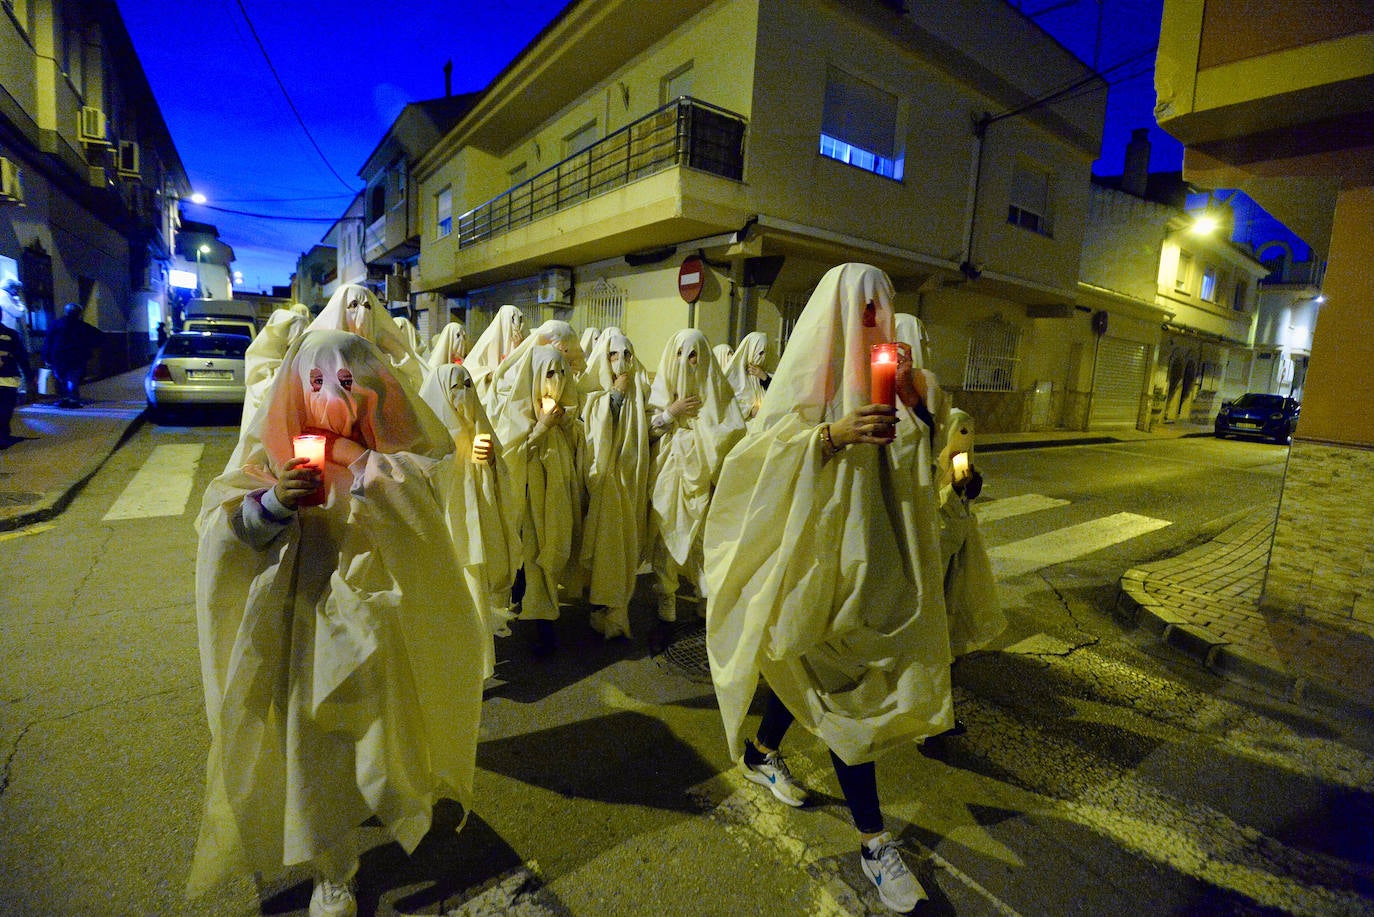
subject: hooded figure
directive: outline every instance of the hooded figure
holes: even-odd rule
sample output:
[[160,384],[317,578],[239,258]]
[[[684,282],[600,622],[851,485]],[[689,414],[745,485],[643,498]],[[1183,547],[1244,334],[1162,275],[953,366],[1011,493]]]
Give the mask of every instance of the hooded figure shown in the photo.
[[894,440],[876,448],[861,442],[827,455],[826,439],[839,420],[870,402],[870,347],[893,339],[890,280],[869,265],[847,264],[827,272],[799,318],[754,426],[726,460],[707,526],[708,652],[731,753],[741,752],[743,723],[761,672],[785,707],[847,764],[869,761],[888,746],[942,732],[951,722],[950,661],[928,429],[906,405],[898,406]]
[[515,305],[502,305],[490,325],[479,336],[464,359],[464,364],[469,370],[480,397],[489,408],[488,414],[493,413],[487,396],[492,376],[525,337],[525,316]]
[[[455,446],[455,461],[451,463],[457,479],[449,528],[468,586],[493,635],[508,635],[506,610],[520,555],[519,538],[510,509],[514,499],[510,487],[510,479],[491,425],[465,367],[449,362],[432,371],[421,388],[420,396],[450,432]],[[474,449],[479,434],[486,437],[486,449]],[[491,658],[485,675],[490,677],[495,660]],[[490,456],[484,460],[479,459],[479,450]]]
[[722,343],[714,346],[712,353],[723,373],[727,369],[730,363],[733,353],[732,349],[729,344]]
[[427,352],[420,339],[419,333],[413,322],[407,317],[403,315],[393,315],[392,320],[407,343],[409,350],[422,358],[422,365],[427,359]]
[[581,349],[584,355],[590,360],[590,356],[595,348],[598,339],[602,332],[595,327],[587,327],[582,333],[579,343]]
[[746,421],[751,420],[758,414],[770,377],[764,368],[767,356],[768,342],[767,334],[756,331],[747,334],[735,350],[725,371],[726,377],[735,393],[736,400]]
[[931,357],[929,341],[929,337],[922,321],[910,313],[898,312],[894,314],[895,339],[906,343],[911,347],[913,368],[922,370],[927,368]]
[[[197,616],[207,716],[211,734],[205,811],[189,887],[194,894],[238,872],[274,873],[309,862],[320,877],[315,889],[343,890],[357,863],[356,827],[373,816],[405,850],[412,851],[430,827],[432,807],[439,798],[453,798],[470,811],[483,673],[491,638],[465,586],[447,531],[444,494],[452,478],[453,440],[434,415],[399,381],[386,354],[356,334],[324,329],[305,333],[289,350],[262,405],[241,435],[242,464],[229,466],[208,486],[198,519]],[[325,435],[329,444],[322,476],[324,500],[319,506],[297,506],[299,484],[314,475],[293,462],[293,436],[305,430]]]
[[687,329],[675,333],[666,344],[650,391],[651,437],[657,442],[651,496],[650,533],[654,567],[659,587],[659,619],[676,621],[676,596],[679,573],[684,572],[704,596],[705,585],[700,576],[702,534],[713,488],[725,457],[744,433],[745,422],[729,384],[712,356],[709,342],[699,330]]
[[589,601],[598,608],[592,612],[591,624],[608,639],[631,635],[627,609],[647,546],[648,489],[652,460],[650,451],[648,406],[649,382],[641,363],[635,357],[631,341],[616,329],[609,329],[600,336],[579,383],[586,436],[587,502],[580,555],[581,570],[587,576]]
[[389,359],[393,371],[416,393],[423,378],[423,359],[369,289],[358,284],[348,284],[337,289],[321,312],[310,324],[309,330],[332,329],[348,331],[359,335],[375,344]]
[[[938,461],[937,484],[939,494],[944,591],[949,625],[951,654],[956,657],[987,646],[1005,627],[1007,622],[998,598],[995,576],[971,503],[981,488],[981,477],[973,466],[974,420],[969,414],[957,409],[949,413]],[[956,462],[960,454],[965,459]]]
[[451,322],[446,325],[432,338],[428,358],[428,367],[432,371],[446,364],[463,364],[467,353],[468,340],[465,326],[457,322]]
[[569,323],[561,320],[549,320],[533,330],[508,354],[507,358],[493,373],[483,397],[489,412],[494,414],[513,389],[514,368],[530,349],[541,346],[552,346],[564,354],[570,372],[567,387],[569,395],[575,398],[570,404],[576,414],[577,409],[575,380],[586,368],[586,355],[581,348],[577,334]]
[[288,306],[289,310],[298,314],[305,318],[308,322],[314,318],[309,307],[301,302],[296,302]]
[[310,320],[292,309],[275,309],[268,321],[249,344],[245,352],[245,396],[241,424],[241,428],[245,427],[262,402],[289,347],[307,328]]
[[492,419],[511,478],[513,498],[511,518],[521,537],[525,590],[513,600],[522,603],[520,618],[536,621],[536,650],[552,650],[552,627],[546,623],[558,619],[558,585],[565,579],[575,549],[583,511],[581,456],[584,431],[575,414],[576,394],[569,382],[569,367],[563,353],[550,345],[527,347],[507,361],[511,391]]

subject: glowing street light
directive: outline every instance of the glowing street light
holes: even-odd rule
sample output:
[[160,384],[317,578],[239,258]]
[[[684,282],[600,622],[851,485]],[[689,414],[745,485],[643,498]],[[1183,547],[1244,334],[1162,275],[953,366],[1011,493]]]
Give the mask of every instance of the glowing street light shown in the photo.
[[207,200],[204,194],[198,192],[192,194],[189,199],[192,203],[199,204],[205,204]]
[[1192,228],[1192,232],[1197,235],[1208,235],[1217,230],[1220,224],[1217,218],[1208,214],[1202,214],[1195,219]]

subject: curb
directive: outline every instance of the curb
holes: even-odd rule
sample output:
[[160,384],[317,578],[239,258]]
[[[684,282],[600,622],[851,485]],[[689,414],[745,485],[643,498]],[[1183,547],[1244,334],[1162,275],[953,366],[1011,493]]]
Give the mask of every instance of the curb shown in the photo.
[[[1150,441],[1149,437],[1133,438],[1124,438],[1105,435],[1085,435],[1081,437],[1069,437],[1056,439],[992,442],[978,442],[977,452],[985,453],[1056,447],[1120,444]],[[1160,437],[1167,439],[1198,438],[1211,438],[1214,434],[1210,431],[1193,431],[1184,433]],[[987,434],[992,437],[997,434]]]
[[1280,660],[1231,643],[1212,634],[1206,629],[1176,617],[1144,592],[1147,571],[1133,568],[1125,573],[1120,580],[1117,608],[1125,612],[1124,621],[1151,634],[1163,644],[1193,660],[1211,674],[1237,682],[1308,710],[1341,719],[1366,719],[1374,717],[1374,707],[1352,699],[1330,686],[1290,672]]

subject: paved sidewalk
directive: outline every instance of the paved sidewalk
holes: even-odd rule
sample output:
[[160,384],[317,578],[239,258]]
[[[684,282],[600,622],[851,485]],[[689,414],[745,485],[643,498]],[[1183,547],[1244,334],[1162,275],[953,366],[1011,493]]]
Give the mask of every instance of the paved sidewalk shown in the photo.
[[[1219,675],[1240,679],[1298,703],[1355,716],[1374,716],[1374,629],[1357,621],[1285,617],[1261,612],[1257,606],[1273,523],[1273,512],[1258,512],[1239,521],[1211,542],[1181,555],[1129,570],[1122,579],[1121,603],[1136,623]],[[73,410],[58,409],[52,396],[19,407],[11,428],[23,440],[0,452],[0,535],[56,517],[117,447],[144,419],[145,399],[142,387],[144,367],[83,386],[84,407]],[[1062,432],[979,435],[978,449],[993,451],[1211,435],[1209,425],[1176,424],[1148,433],[1131,430],[1107,434]]]
[[1215,673],[1244,681],[1299,704],[1346,716],[1374,717],[1374,625],[1348,618],[1299,615],[1261,610],[1259,604],[1269,547],[1273,537],[1276,509],[1261,509],[1246,514],[1210,542],[1182,554],[1130,569],[1121,580],[1121,605],[1134,615],[1135,622]]

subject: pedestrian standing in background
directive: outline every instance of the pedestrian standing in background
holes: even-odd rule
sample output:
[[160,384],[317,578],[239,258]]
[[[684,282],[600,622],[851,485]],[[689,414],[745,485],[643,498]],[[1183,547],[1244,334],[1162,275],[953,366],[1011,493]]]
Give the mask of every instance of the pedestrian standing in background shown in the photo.
[[559,618],[559,585],[570,577],[569,563],[575,558],[583,511],[583,430],[576,414],[576,393],[570,384],[570,370],[564,353],[550,345],[524,346],[503,365],[503,378],[507,379],[509,393],[500,403],[492,419],[504,461],[511,474],[512,515],[521,539],[521,573],[517,575],[511,597],[521,619],[532,622],[531,646],[536,656],[550,655],[557,647],[553,622]]
[[[241,436],[241,462],[229,465],[208,487],[197,522],[196,606],[206,710],[211,735],[204,813],[188,890],[196,895],[234,876],[255,871],[270,879],[293,867],[310,868],[316,880],[309,908],[310,917],[352,917],[357,909],[352,879],[359,865],[359,826],[373,817],[406,852],[413,851],[430,827],[433,807],[439,798],[455,799],[470,813],[484,669],[492,639],[465,586],[447,529],[454,442],[430,409],[411,394],[377,346],[357,335],[333,329],[307,332],[288,351],[267,398]],[[327,443],[321,468],[293,456],[293,437],[317,433]]]
[[[432,370],[421,387],[420,396],[453,436],[456,459],[451,465],[456,479],[453,498],[449,503],[449,530],[466,584],[494,636],[509,636],[510,596],[521,551],[509,472],[491,424],[465,367],[452,362]],[[488,659],[485,674],[488,678],[494,669],[495,658]]]
[[769,342],[766,333],[756,331],[747,334],[735,350],[725,370],[725,374],[733,389],[742,414],[747,422],[756,416],[771,378],[765,367]]
[[607,639],[632,636],[627,610],[647,546],[648,491],[652,460],[648,431],[649,382],[628,338],[617,329],[606,329],[599,338],[579,383],[586,436],[586,507],[579,563],[592,609],[588,623]]
[[11,424],[18,401],[20,384],[26,380],[30,381],[29,391],[33,391],[31,367],[19,333],[6,324],[0,326],[0,449],[6,448],[19,440],[12,435]]
[[468,345],[466,329],[460,322],[449,322],[431,340],[427,361],[429,370],[432,371],[446,364],[463,364],[467,353]]
[[80,385],[84,378],[90,357],[101,343],[100,331],[83,320],[83,309],[79,304],[69,302],[64,307],[64,315],[54,322],[46,341],[44,357],[59,382],[61,397],[57,403],[59,407],[76,408],[81,406]]
[[0,322],[18,334],[26,355],[32,352],[29,324],[29,313],[22,297],[22,285],[17,279],[10,279],[0,291]]
[[651,440],[656,442],[651,497],[650,524],[651,556],[658,589],[658,617],[665,622],[676,621],[676,598],[680,577],[685,576],[696,588],[699,597],[705,597],[705,584],[701,576],[704,525],[713,490],[725,456],[745,432],[745,423],[728,382],[713,357],[709,343],[700,330],[688,329],[675,333],[664,348],[650,392]]
[[[871,347],[894,341],[891,282],[883,272],[869,265],[845,264],[826,273],[800,316],[751,429],[725,460],[707,524],[705,571],[709,592],[707,636],[709,662],[729,746],[748,780],[767,786],[778,800],[793,807],[805,804],[806,792],[793,778],[779,748],[794,719],[823,740],[860,837],[860,862],[886,906],[905,913],[925,897],[884,824],[877,789],[875,759],[887,749],[942,732],[952,724],[949,636],[945,610],[929,428],[921,419],[928,376],[912,372],[908,356],[898,357],[894,404],[874,402],[870,382]],[[746,741],[745,721],[761,675],[772,691],[753,742]]]

